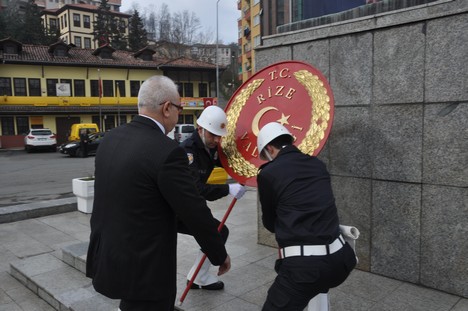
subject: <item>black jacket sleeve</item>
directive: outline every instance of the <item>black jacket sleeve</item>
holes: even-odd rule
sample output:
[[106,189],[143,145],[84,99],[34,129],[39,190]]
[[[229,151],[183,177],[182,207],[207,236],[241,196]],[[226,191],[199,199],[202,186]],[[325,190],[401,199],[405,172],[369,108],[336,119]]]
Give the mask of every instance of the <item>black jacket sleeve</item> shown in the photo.
[[158,177],[158,183],[165,199],[175,212],[180,220],[184,223],[208,257],[213,265],[221,265],[225,261],[227,254],[222,238],[217,229],[217,225],[211,212],[206,203],[205,199],[197,191],[193,178],[190,174],[187,165],[187,156],[182,148],[176,148],[167,158]]
[[271,232],[275,233],[275,221],[277,216],[276,211],[276,207],[277,203],[275,201],[274,190],[268,180],[269,179],[264,177],[265,173],[260,172],[260,173],[257,177],[257,181],[259,197],[260,202],[262,211],[262,221],[265,228]]

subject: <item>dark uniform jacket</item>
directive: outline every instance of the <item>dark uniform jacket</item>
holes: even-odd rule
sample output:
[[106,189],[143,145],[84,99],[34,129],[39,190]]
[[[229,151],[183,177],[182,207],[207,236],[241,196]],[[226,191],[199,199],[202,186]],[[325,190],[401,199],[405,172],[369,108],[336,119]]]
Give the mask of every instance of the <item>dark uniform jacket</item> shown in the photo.
[[166,136],[153,120],[137,115],[132,122],[111,130],[105,137],[99,146],[95,161],[95,192],[93,212],[91,218],[91,233],[87,259],[87,276],[92,278],[94,287],[97,292],[114,299],[143,300],[175,299],[176,289],[176,266],[177,220],[178,217],[190,230],[213,265],[220,265],[225,261],[227,254],[213,218],[204,198],[200,196],[189,172],[186,152],[175,142]]
[[339,220],[330,182],[330,177],[323,162],[315,157],[304,154],[292,144],[283,148],[274,160],[261,166],[257,179],[259,195],[263,215],[262,220],[265,227],[276,235],[276,239],[280,247],[296,245],[320,245],[332,243],[339,235]]
[[221,185],[215,185],[206,183],[215,166],[222,166],[218,156],[217,149],[215,148],[207,150],[200,137],[198,131],[194,131],[191,137],[187,138],[181,145],[185,150],[189,159],[189,166],[198,188],[202,196],[209,201],[213,201],[221,198],[229,194],[229,187],[227,184]]

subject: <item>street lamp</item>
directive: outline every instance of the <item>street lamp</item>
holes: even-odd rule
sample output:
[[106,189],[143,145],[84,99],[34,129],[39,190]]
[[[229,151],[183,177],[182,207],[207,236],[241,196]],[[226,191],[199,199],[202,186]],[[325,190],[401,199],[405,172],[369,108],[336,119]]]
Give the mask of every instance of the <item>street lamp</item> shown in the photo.
[[220,0],[217,0],[216,5],[216,49],[215,53],[216,71],[216,95],[219,102],[219,73],[218,54],[218,5]]

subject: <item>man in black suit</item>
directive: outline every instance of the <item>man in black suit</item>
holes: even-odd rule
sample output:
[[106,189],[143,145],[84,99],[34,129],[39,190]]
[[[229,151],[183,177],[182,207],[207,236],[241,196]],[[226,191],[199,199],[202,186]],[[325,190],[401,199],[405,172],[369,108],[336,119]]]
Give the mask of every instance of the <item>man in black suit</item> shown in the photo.
[[139,115],[135,117],[131,123],[125,124],[108,132],[99,147],[95,161],[95,194],[93,210],[91,218],[91,234],[87,260],[87,276],[93,278],[93,285],[97,292],[114,299],[121,299],[120,310],[127,311],[173,310],[176,293],[176,265],[177,219],[185,224],[214,265],[220,266],[218,274],[223,274],[230,269],[230,260],[212,214],[197,189],[189,170],[186,153],[176,142],[165,135],[175,127],[181,109],[179,93],[174,82],[165,76],[154,76],[143,82],[138,95],[138,103]]

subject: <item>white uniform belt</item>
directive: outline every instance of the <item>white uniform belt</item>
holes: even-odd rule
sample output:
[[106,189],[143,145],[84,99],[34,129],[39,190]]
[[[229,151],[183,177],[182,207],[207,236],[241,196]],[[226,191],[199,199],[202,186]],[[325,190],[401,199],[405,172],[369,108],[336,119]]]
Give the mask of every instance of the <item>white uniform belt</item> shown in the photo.
[[284,247],[279,249],[279,254],[280,260],[287,257],[298,256],[323,256],[328,254],[332,254],[336,252],[342,248],[345,243],[344,238],[340,235],[335,241],[328,245],[300,245]]

